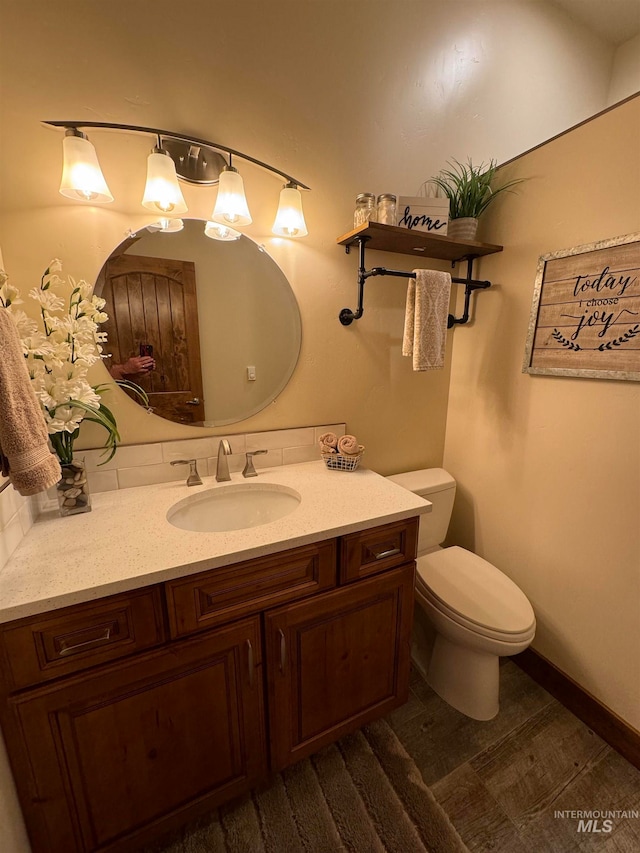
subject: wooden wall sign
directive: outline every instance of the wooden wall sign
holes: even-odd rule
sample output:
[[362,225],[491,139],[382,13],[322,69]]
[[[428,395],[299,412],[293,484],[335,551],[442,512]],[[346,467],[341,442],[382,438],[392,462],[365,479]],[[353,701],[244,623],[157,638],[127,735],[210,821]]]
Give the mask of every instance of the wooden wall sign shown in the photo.
[[539,260],[523,367],[525,373],[631,380],[640,380],[640,233],[636,233],[541,256]]
[[447,235],[449,211],[449,199],[436,197],[409,197],[399,196],[397,200],[396,225],[400,227],[442,235]]

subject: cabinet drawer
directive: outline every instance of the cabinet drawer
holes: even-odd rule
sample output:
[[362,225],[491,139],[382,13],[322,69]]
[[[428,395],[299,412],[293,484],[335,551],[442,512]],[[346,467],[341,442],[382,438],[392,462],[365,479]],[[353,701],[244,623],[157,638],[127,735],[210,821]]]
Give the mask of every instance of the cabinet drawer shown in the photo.
[[411,518],[372,529],[347,535],[341,538],[339,579],[341,584],[348,583],[378,573],[414,560],[417,552],[418,518]]
[[0,627],[0,657],[10,690],[18,689],[66,675],[155,646],[164,641],[166,634],[160,587],[151,587],[31,617]]
[[219,568],[180,580],[169,582],[166,586],[170,630],[173,637],[182,636],[239,618],[279,604],[305,597],[336,585],[336,540],[329,541],[294,549],[272,556],[259,558]]

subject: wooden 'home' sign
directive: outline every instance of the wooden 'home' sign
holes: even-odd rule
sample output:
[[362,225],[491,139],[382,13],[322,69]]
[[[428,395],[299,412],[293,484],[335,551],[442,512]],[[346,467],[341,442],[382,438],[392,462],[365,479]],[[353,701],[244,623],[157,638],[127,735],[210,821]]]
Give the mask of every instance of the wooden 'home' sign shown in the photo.
[[449,211],[449,199],[436,197],[412,197],[398,196],[397,201],[396,226],[443,236],[447,234]]
[[523,367],[523,372],[534,374],[576,376],[630,380],[640,380],[640,233],[636,233],[541,256],[539,260]]

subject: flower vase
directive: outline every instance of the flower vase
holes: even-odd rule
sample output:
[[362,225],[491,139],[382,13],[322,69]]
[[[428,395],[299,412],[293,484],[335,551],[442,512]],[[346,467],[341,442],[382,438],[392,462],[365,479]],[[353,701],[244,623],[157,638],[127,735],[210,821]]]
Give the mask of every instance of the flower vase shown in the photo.
[[87,476],[84,460],[75,460],[69,463],[61,463],[62,476],[56,487],[60,515],[64,517],[85,512],[91,511],[91,499],[88,487]]

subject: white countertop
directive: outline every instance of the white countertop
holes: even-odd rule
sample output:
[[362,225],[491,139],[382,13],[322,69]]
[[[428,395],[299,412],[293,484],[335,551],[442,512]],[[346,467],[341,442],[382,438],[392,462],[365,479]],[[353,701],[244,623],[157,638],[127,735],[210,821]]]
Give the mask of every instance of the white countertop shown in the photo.
[[191,532],[174,527],[165,517],[170,507],[178,501],[208,489],[223,489],[229,483],[217,483],[213,477],[203,478],[203,486],[188,487],[181,481],[93,494],[91,512],[63,518],[48,513],[37,520],[0,573],[0,623],[180,577],[202,571],[407,518],[430,511],[432,504],[366,468],[352,472],[330,471],[319,461],[264,469],[256,480],[246,480],[238,473],[232,475],[232,483],[256,483],[288,486],[302,495],[301,503],[289,516],[252,528],[216,533]]

